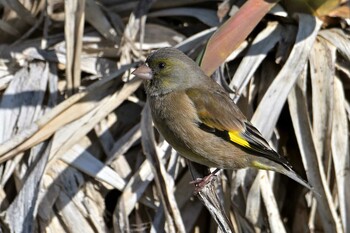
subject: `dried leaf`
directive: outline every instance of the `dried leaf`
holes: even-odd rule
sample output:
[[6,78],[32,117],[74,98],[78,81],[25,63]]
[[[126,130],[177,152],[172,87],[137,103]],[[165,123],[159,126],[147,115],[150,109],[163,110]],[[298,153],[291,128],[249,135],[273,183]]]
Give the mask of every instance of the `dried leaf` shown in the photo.
[[37,157],[39,159],[34,163],[32,165],[33,170],[28,170],[27,178],[22,188],[19,193],[11,204],[7,209],[5,219],[9,227],[11,232],[19,232],[28,233],[33,232],[34,228],[33,224],[35,217],[35,209],[37,206],[37,199],[40,186],[41,179],[47,163],[51,146],[51,142],[49,143],[44,143],[41,147]]
[[248,50],[241,62],[234,75],[230,84],[230,87],[235,90],[237,95],[240,95],[247,84],[261,63],[265,58],[270,51],[276,44],[280,39],[280,35],[282,31],[281,25],[280,27],[278,23],[271,23],[257,36]]
[[279,115],[286,100],[289,92],[293,86],[302,71],[307,60],[308,56],[316,37],[318,30],[320,29],[321,23],[317,18],[307,15],[300,14],[298,17],[299,19],[299,27],[296,42],[289,56],[287,61],[265,94],[253,116],[252,122],[266,138],[270,138]]
[[320,160],[317,156],[316,149],[313,140],[311,126],[309,119],[305,96],[306,87],[305,86],[306,80],[304,74],[300,79],[295,87],[289,95],[288,102],[294,129],[303,161],[304,166],[305,166],[308,179],[310,183],[318,194],[314,195],[317,201],[317,205],[324,229],[328,232],[342,232],[340,222],[337,215],[330,191],[327,185],[324,168]]
[[126,184],[124,180],[113,170],[107,166],[105,166],[102,162],[97,159],[84,148],[79,145],[75,145],[61,157],[61,160],[96,179],[107,183],[119,190],[123,190]]
[[337,188],[339,197],[339,203],[340,213],[344,230],[344,232],[348,232],[350,229],[350,186],[347,184],[350,179],[349,143],[348,120],[346,115],[345,104],[345,97],[344,88],[339,78],[335,78],[334,83],[334,109],[333,114],[332,137],[331,139],[332,143],[332,153],[337,184]]

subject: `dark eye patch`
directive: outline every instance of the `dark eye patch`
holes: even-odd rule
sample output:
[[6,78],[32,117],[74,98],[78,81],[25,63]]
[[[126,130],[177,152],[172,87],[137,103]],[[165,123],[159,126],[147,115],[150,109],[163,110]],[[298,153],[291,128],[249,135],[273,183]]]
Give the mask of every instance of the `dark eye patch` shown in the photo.
[[166,67],[164,66],[166,66],[164,62],[160,62],[158,65],[159,68],[162,69]]

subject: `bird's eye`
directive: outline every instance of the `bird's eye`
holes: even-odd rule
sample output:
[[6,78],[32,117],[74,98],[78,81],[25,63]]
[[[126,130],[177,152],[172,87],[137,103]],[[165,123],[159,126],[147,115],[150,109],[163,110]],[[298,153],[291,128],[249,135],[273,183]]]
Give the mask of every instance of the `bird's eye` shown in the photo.
[[161,62],[158,64],[159,69],[160,68],[161,69],[165,68],[165,63]]

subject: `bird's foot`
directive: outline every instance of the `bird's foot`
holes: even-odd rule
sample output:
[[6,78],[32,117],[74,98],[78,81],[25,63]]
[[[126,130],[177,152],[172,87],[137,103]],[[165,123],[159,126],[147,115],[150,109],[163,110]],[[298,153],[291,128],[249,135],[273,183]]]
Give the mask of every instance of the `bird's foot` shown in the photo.
[[215,179],[216,175],[216,174],[219,170],[220,169],[216,169],[215,171],[206,176],[202,178],[197,178],[189,183],[195,185],[195,189],[194,194],[198,194],[204,187],[214,179]]

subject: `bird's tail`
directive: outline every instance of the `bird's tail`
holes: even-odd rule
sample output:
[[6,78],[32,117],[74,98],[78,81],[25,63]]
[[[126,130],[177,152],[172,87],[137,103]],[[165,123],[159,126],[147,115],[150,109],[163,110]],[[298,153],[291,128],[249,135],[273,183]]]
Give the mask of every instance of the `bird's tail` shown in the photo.
[[292,168],[292,167],[286,164],[284,164],[282,165],[266,159],[262,159],[265,161],[258,161],[256,160],[252,162],[251,166],[260,169],[267,170],[271,170],[285,175],[302,185],[312,191],[315,192],[313,187],[306,181],[297,174]]

